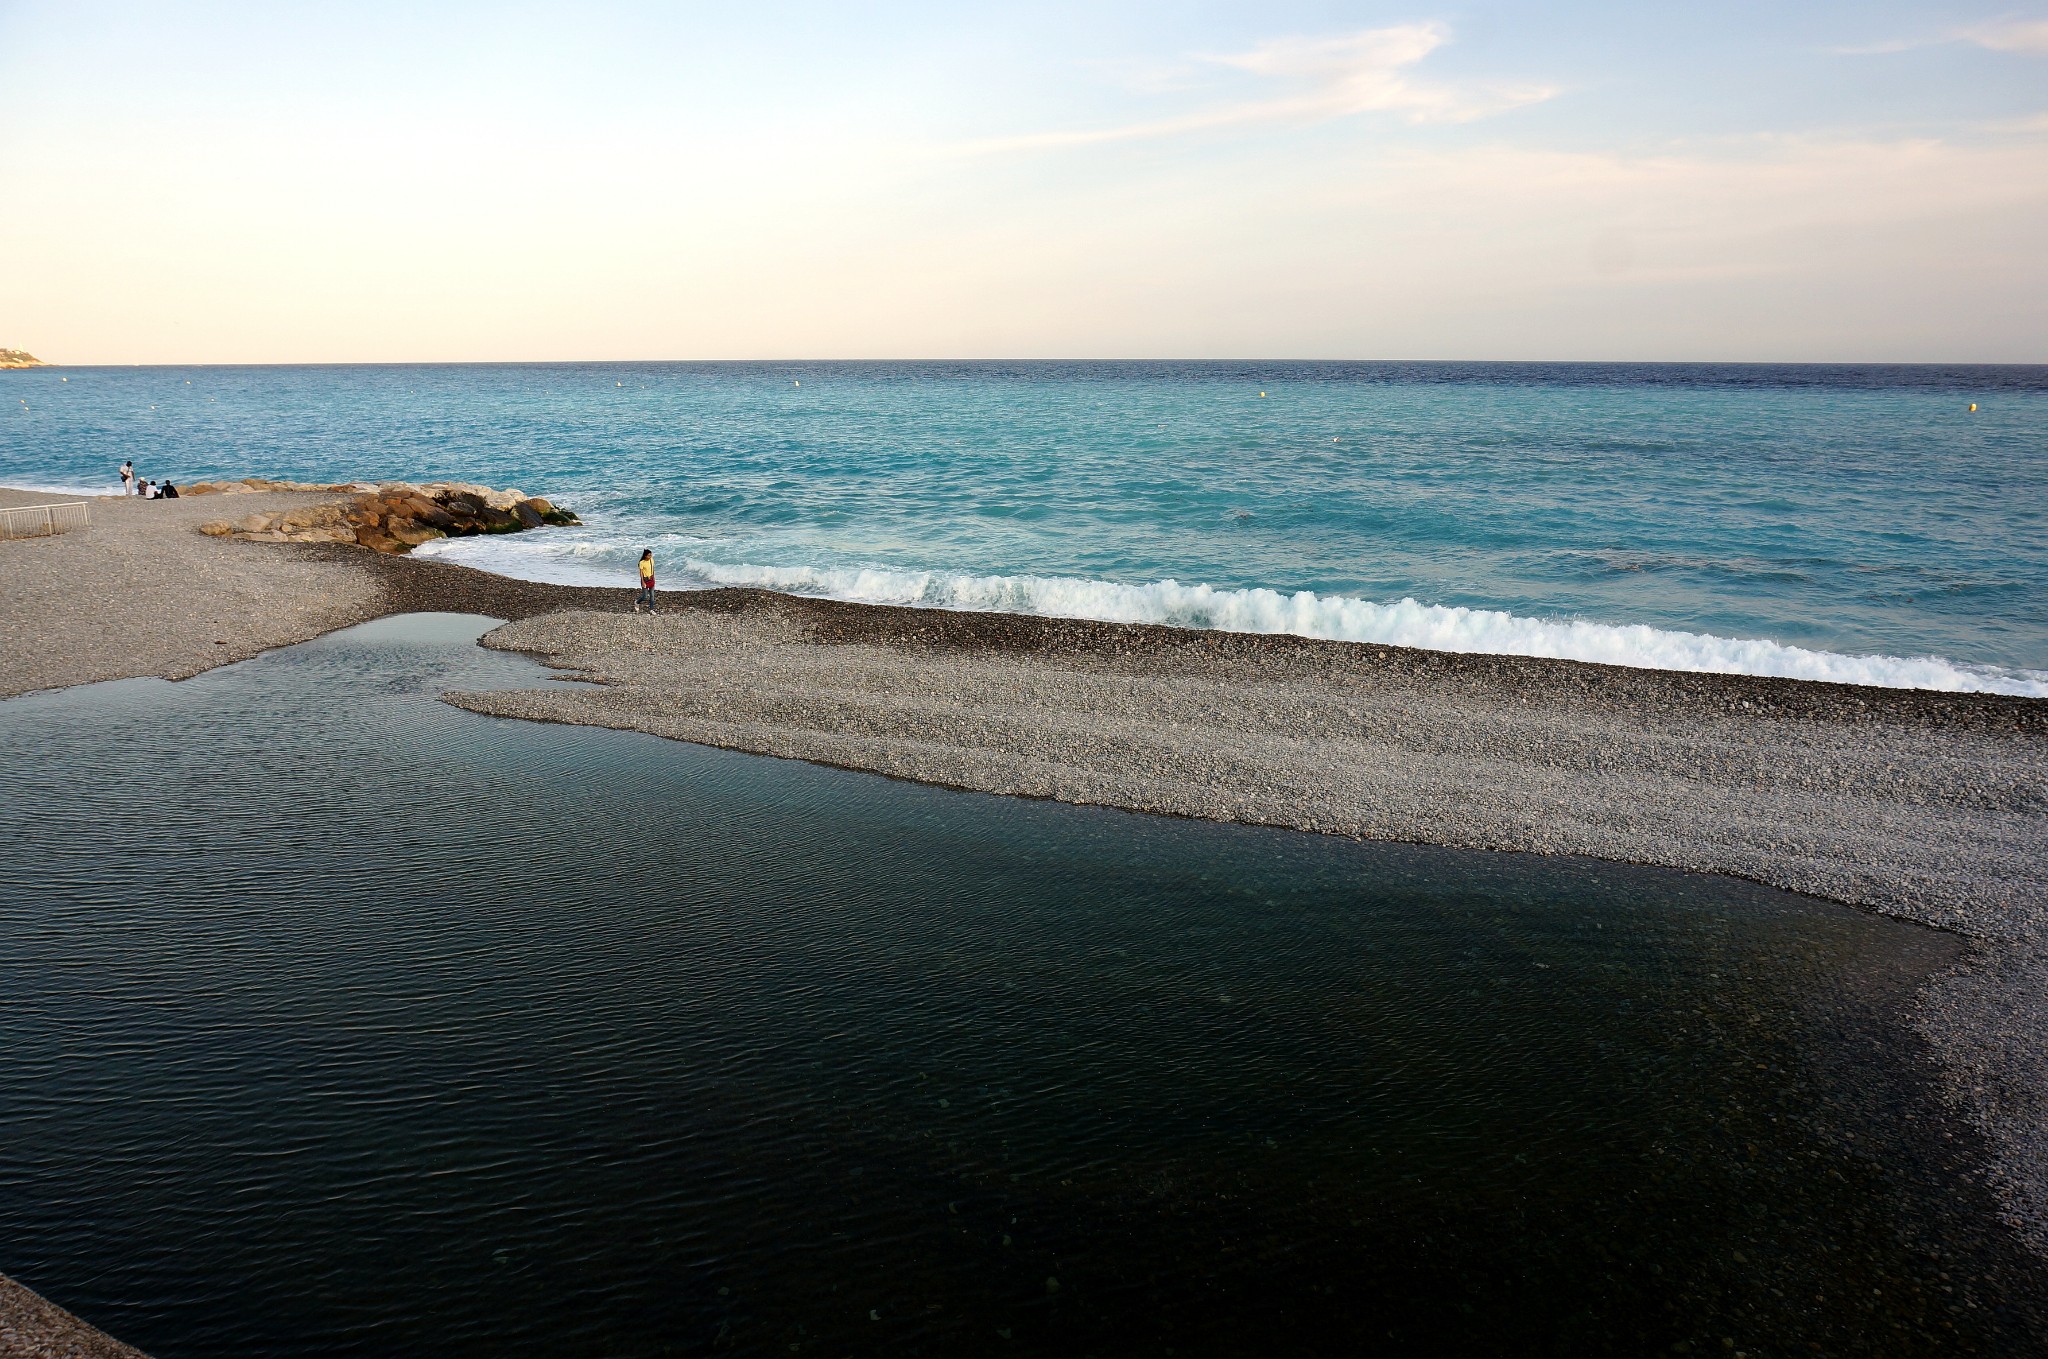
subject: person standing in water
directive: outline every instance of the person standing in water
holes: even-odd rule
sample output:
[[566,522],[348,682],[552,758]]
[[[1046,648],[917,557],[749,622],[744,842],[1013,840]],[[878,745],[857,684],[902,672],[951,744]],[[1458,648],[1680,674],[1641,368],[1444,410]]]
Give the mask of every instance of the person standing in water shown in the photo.
[[651,614],[656,612],[654,596],[655,586],[655,570],[651,549],[646,549],[643,553],[638,565],[640,588],[634,604],[634,611],[638,611],[643,607]]

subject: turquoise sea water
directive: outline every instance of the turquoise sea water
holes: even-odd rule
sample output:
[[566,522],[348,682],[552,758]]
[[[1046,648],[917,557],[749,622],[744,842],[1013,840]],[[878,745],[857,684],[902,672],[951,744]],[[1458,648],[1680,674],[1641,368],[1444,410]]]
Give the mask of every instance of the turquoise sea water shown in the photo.
[[626,583],[641,546],[655,548],[666,586],[745,584],[862,600],[1158,622],[1657,666],[2048,696],[2048,367],[1925,367],[1077,362],[1073,363],[798,363],[54,369],[7,373],[0,483],[106,489],[126,456],[148,477],[465,478],[557,497],[586,515],[585,529],[429,545],[453,560],[541,580]]

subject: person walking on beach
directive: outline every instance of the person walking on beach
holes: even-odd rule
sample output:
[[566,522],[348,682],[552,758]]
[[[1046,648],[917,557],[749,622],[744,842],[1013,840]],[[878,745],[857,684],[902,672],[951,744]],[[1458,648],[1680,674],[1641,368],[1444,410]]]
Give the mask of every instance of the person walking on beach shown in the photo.
[[131,460],[124,460],[119,469],[119,473],[123,488],[123,496],[131,494],[134,488],[134,473]]
[[654,595],[655,589],[655,570],[651,549],[646,549],[643,553],[638,565],[640,587],[638,595],[634,603],[634,611],[638,612],[643,606],[651,614],[656,612]]

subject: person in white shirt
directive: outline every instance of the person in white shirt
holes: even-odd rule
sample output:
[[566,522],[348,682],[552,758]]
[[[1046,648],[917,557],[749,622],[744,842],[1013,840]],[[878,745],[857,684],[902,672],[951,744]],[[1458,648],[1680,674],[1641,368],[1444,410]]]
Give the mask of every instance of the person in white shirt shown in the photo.
[[125,461],[120,466],[119,473],[123,488],[124,496],[134,492],[134,474],[131,461]]

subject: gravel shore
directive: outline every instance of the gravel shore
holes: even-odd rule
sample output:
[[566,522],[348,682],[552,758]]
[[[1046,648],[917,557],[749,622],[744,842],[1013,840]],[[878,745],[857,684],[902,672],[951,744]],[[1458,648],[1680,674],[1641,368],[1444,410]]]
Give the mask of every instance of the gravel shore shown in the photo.
[[[2012,1224],[2048,1248],[2048,701],[1625,669],[1569,662],[1446,654],[1294,638],[855,605],[739,590],[663,595],[660,617],[628,614],[629,592],[522,583],[424,559],[382,558],[353,547],[221,542],[195,532],[218,508],[200,501],[95,503],[93,529],[52,539],[0,543],[0,694],[128,675],[180,676],[386,613],[445,609],[515,620],[485,637],[486,645],[527,652],[599,686],[448,696],[478,713],[612,727],[985,791],[1341,834],[1498,850],[1575,854],[1746,877],[1954,931],[1976,942],[1964,966],[1929,983],[1918,1018],[1962,1110],[1985,1132]],[[304,497],[237,496],[236,509],[266,510]]]
[[0,1275],[0,1359],[147,1359],[140,1352],[108,1336],[5,1276]]
[[[383,592],[363,573],[250,544],[211,538],[197,532],[198,523],[223,516],[223,497],[197,497],[151,501],[111,496],[87,501],[91,527],[50,537],[0,541],[0,695],[145,674],[176,679],[380,615]],[[255,494],[231,498],[236,513],[276,510],[333,498],[319,495]],[[0,489],[0,507],[76,501],[71,497]]]

